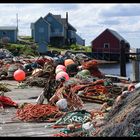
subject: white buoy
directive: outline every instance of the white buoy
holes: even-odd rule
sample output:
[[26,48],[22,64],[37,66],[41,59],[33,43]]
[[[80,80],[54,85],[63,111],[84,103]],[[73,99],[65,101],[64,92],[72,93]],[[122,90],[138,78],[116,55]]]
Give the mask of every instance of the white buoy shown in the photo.
[[60,100],[56,102],[56,106],[60,107],[58,108],[62,110],[67,108],[67,100],[65,99],[60,99]]

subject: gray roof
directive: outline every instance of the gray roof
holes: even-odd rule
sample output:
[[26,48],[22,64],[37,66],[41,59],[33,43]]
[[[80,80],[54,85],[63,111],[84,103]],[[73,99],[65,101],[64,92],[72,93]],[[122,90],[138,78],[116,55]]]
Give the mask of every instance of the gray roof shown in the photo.
[[0,26],[0,30],[17,30],[17,26]]
[[56,19],[61,20],[61,15],[54,15],[52,14]]
[[[52,13],[48,13],[44,18],[48,16],[50,14],[60,23],[65,27],[67,27],[66,20],[66,18],[61,18],[61,15],[53,15]],[[68,26],[69,26],[75,31],[77,30],[69,23],[68,22]]]
[[61,15],[53,15],[52,13],[48,13],[44,18],[45,22],[46,21],[48,20],[45,20],[46,17],[50,14],[51,15],[61,24],[62,24],[61,19]]
[[46,23],[50,25],[50,23],[46,21],[43,17],[41,17],[36,21],[34,22],[36,23],[31,23],[31,28],[34,27],[35,24],[41,19]]
[[72,30],[77,31],[69,22],[68,25],[71,29],[72,27]]
[[127,43],[129,42],[126,40],[119,34],[115,31],[111,29],[105,29],[112,33],[115,37],[119,39],[120,41],[123,40]]

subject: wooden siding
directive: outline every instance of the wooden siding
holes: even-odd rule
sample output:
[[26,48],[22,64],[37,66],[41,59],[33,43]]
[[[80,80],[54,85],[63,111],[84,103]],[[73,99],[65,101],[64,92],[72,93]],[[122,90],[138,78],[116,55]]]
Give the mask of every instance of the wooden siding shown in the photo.
[[64,36],[64,29],[63,25],[59,22],[50,14],[47,14],[49,15],[44,18],[49,24],[50,22],[51,28],[50,26],[51,32],[51,34],[49,34],[53,37],[56,36],[56,37],[60,36]]
[[[10,40],[8,41],[11,43],[16,43],[17,41],[17,31],[15,30],[0,30],[0,38],[5,37],[9,37]],[[4,35],[3,32],[7,33]]]
[[76,44],[80,45],[85,46],[85,40],[83,40],[77,33],[76,36]]
[[[60,15],[58,19],[54,17],[56,17],[56,15],[52,15],[50,12],[48,15],[43,18],[42,17],[37,21],[36,21],[33,26],[33,23],[31,23],[31,32],[32,38],[33,38],[35,42],[39,42],[41,40],[47,39],[47,42],[51,44],[52,45],[51,43],[56,44],[57,42],[57,46],[59,44],[61,44],[61,46],[66,44],[67,41],[72,42],[73,44],[73,42],[78,44],[80,43],[81,45],[85,44],[85,42],[82,38],[78,36],[77,39],[77,43],[76,40],[76,30],[73,26],[69,24],[69,31],[68,31],[69,33],[67,34],[67,29],[66,25],[65,20],[61,18],[61,16]],[[39,30],[40,27],[47,28],[43,34],[40,34],[38,30]],[[48,26],[47,24],[48,22]]]
[[[35,24],[35,31],[34,29],[35,33],[35,42],[44,42],[44,41],[48,43],[49,41],[50,43],[49,29],[49,24],[46,23],[48,22],[45,22],[41,17]],[[43,31],[41,33],[40,29],[41,27]]]
[[[116,53],[114,52],[119,52],[120,50],[119,46],[120,48],[120,41],[114,36],[109,32],[107,31],[105,31],[97,37],[92,43],[92,51],[95,52],[102,52],[100,53],[105,52],[110,52],[114,53],[112,52]],[[104,48],[104,43],[109,43],[110,45],[110,47],[108,48]]]
[[68,32],[68,37],[69,39],[74,38],[76,38],[76,33],[74,31],[70,30]]

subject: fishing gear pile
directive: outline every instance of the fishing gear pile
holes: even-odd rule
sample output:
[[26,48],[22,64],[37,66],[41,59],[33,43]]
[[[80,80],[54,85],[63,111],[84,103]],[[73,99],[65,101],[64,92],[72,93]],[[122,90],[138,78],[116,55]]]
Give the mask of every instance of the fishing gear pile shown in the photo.
[[139,90],[135,90],[134,92],[128,94],[123,98],[117,102],[113,104],[113,106],[109,113],[106,117],[105,125],[102,128],[101,126],[99,133],[96,135],[99,136],[118,137],[126,136],[129,137],[139,137],[140,135],[140,103],[139,105],[140,98],[140,94]]
[[58,107],[50,105],[51,104],[35,104],[25,103],[19,107],[16,112],[16,116],[19,120],[27,122],[42,121],[46,121],[51,122],[55,121],[60,118],[63,114],[63,112],[61,112],[58,108]]

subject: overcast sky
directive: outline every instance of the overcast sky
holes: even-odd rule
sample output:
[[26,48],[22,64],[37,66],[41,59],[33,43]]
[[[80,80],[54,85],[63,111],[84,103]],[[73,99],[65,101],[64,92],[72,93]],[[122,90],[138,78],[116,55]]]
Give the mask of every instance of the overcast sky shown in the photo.
[[94,39],[107,28],[112,29],[116,31],[122,36],[130,43],[131,47],[140,48],[140,4],[138,3],[123,3],[116,4],[114,3],[107,4],[101,3],[97,4],[93,3],[90,4],[86,3],[52,3],[54,4],[48,3],[22,3],[17,4],[15,3],[11,4],[6,3],[6,4],[2,3],[4,4],[0,4],[0,26],[15,26],[17,25],[16,18],[16,13],[18,13],[19,24],[19,35],[31,35],[30,24],[31,22],[35,22],[38,18],[46,16],[50,11],[53,14],[61,14],[62,18],[66,18],[66,12],[70,13],[69,14],[69,23],[73,25],[77,30],[77,32],[81,37],[85,39],[86,45],[91,45],[91,41]]

